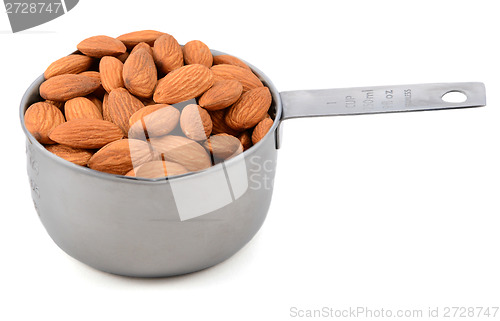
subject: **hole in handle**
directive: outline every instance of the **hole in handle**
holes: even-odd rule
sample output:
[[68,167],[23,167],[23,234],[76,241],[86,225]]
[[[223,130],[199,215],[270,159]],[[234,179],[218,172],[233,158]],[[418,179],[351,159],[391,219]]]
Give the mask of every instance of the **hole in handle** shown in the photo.
[[466,101],[467,99],[467,95],[464,93],[460,91],[450,91],[446,93],[441,97],[443,101],[450,103],[462,103]]

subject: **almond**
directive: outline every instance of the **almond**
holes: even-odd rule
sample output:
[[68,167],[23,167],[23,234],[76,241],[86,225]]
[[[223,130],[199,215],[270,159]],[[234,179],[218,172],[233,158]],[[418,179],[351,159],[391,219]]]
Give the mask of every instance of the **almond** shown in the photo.
[[129,120],[130,129],[129,130],[129,137],[142,138],[146,135],[148,137],[156,137],[169,134],[177,125],[179,121],[180,114],[179,110],[172,106],[165,104],[157,104],[155,105],[151,105],[140,109],[131,116]]
[[40,87],[40,95],[46,100],[65,101],[76,97],[85,96],[95,91],[100,85],[100,81],[93,78],[81,75],[67,74],[64,75],[54,76],[42,83]]
[[183,132],[186,136],[191,139],[196,141],[205,140],[210,134],[212,130],[212,122],[210,116],[206,110],[195,104],[190,104],[185,107],[182,111],[180,118],[180,125]]
[[91,151],[83,149],[74,148],[64,145],[57,144],[53,145],[46,146],[46,149],[52,153],[68,161],[81,166],[85,166],[93,154]]
[[53,129],[49,134],[49,138],[57,143],[76,148],[91,149],[101,148],[103,146],[109,143],[122,138],[124,134],[118,126],[108,121],[96,119],[76,119],[62,124]]
[[214,156],[220,159],[227,159],[232,157],[243,152],[243,147],[239,139],[231,135],[225,134],[218,134],[212,136],[204,143],[204,147],[210,151]]
[[131,139],[120,139],[104,146],[92,156],[88,162],[89,168],[96,170],[113,174],[124,175],[134,168],[139,166],[154,159],[155,154],[150,144],[141,140]]
[[85,71],[93,64],[93,59],[83,55],[74,54],[61,58],[52,63],[46,70],[44,73],[45,80],[55,76],[65,74],[77,74]]
[[148,44],[144,42],[140,42],[142,43],[137,44],[130,53],[131,54],[132,54],[140,49],[143,49],[147,51],[152,57],[153,55],[152,47]]
[[183,57],[182,48],[174,37],[168,34],[164,34],[158,37],[154,43],[153,52],[155,62],[159,70],[165,73],[167,73],[183,66]]
[[49,132],[66,121],[60,109],[50,103],[44,102],[39,102],[30,106],[26,111],[24,116],[24,120],[26,128],[41,144],[52,144],[55,142],[49,138]]
[[244,151],[245,151],[251,147],[252,147],[253,143],[252,142],[252,135],[248,130],[241,133],[241,134],[237,136],[241,143],[243,147]]
[[144,107],[144,106],[140,100],[129,93],[126,89],[122,88],[118,88],[110,92],[107,102],[107,107],[109,116],[113,123],[114,123],[120,127],[125,135],[127,135],[129,130],[129,119],[135,112]]
[[111,118],[109,114],[109,95],[110,94],[106,93],[103,98],[102,111],[103,116],[103,120],[109,121],[112,122]]
[[124,87],[123,72],[124,65],[119,59],[110,56],[106,56],[101,59],[99,66],[99,68],[102,84],[104,88],[108,93],[115,89]]
[[100,99],[93,95],[90,95],[85,97],[90,100],[96,106],[98,110],[102,117],[103,110],[103,106],[102,108],[103,103]]
[[183,50],[184,61],[186,65],[193,64],[201,64],[209,68],[212,66],[213,61],[213,57],[211,52],[208,46],[202,42],[198,40],[194,40],[189,42],[184,45]]
[[90,57],[101,58],[105,56],[118,56],[126,52],[126,47],[121,41],[107,36],[100,35],[88,38],[80,42],[77,46],[78,50],[84,54]]
[[101,76],[99,72],[95,71],[86,71],[78,74],[81,75],[93,78],[99,81],[101,84],[92,94],[98,97],[103,97],[103,96],[106,92],[106,91],[102,85]]
[[65,104],[64,110],[66,118],[68,121],[76,119],[85,118],[98,119],[102,119],[102,115],[99,111],[96,105],[90,100],[84,97],[78,97],[67,101]]
[[123,63],[127,60],[130,54],[129,52],[126,52],[118,56],[115,57]]
[[137,31],[121,35],[116,39],[119,40],[127,46],[127,48],[132,48],[138,44],[144,42],[152,46],[157,38],[165,34],[159,31],[151,30],[144,30],[140,31]]
[[273,125],[273,120],[270,118],[265,118],[259,122],[255,128],[252,135],[252,144],[256,144],[268,133],[270,129]]
[[152,96],[157,82],[157,70],[152,56],[144,49],[140,49],[131,53],[126,61],[123,68],[123,78],[125,86],[133,95],[144,98]]
[[210,167],[211,165],[210,157],[202,146],[196,142],[187,138],[179,136],[168,135],[157,138],[151,138],[150,141],[154,148],[162,155],[162,159],[174,162],[182,165],[190,171],[198,171]]
[[45,100],[46,103],[49,103],[55,106],[60,109],[62,109],[64,107],[64,103],[65,102],[61,101]]
[[198,101],[199,105],[206,109],[211,111],[216,110],[223,109],[235,103],[242,94],[243,88],[240,82],[236,80],[222,80],[214,83],[214,85],[203,94]]
[[198,64],[193,65],[186,65],[171,72],[159,81],[153,96],[153,99],[158,103],[174,104],[198,97],[212,86],[214,81],[213,74],[208,67]]
[[215,65],[226,64],[238,66],[247,69],[251,71],[250,67],[248,65],[238,58],[230,55],[219,55],[213,57],[213,64]]
[[132,176],[152,179],[179,175],[183,174],[188,173],[188,170],[183,166],[179,164],[172,162],[159,160],[146,163],[142,165],[127,173],[127,176]]
[[226,64],[222,64],[220,65],[214,65],[211,69],[215,76],[217,80],[228,79],[238,80],[243,86],[243,91],[248,91],[255,88],[264,86],[258,78],[253,72],[247,69],[238,66]]
[[227,125],[225,121],[225,117],[227,110],[226,108],[225,110],[209,111],[210,117],[211,115],[212,125],[212,134],[217,134],[226,133],[231,135],[236,136],[241,132],[233,129]]
[[243,94],[239,100],[229,109],[225,117],[226,124],[236,130],[248,129],[258,124],[267,114],[272,102],[272,97],[268,87],[258,87]]

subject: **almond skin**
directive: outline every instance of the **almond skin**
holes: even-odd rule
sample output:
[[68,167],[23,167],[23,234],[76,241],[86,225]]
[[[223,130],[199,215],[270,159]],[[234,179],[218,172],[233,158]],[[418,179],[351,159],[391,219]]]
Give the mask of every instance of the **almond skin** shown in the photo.
[[141,31],[137,31],[121,35],[116,38],[126,45],[126,47],[130,49],[134,47],[139,43],[144,42],[152,47],[156,39],[165,33],[153,30],[143,30]]
[[132,115],[139,110],[144,107],[143,103],[137,98],[130,94],[126,89],[122,88],[118,88],[110,92],[107,102],[107,107],[109,116],[112,122],[119,126],[122,130],[125,136],[129,135],[128,134],[129,128],[129,120]]
[[124,65],[119,59],[110,56],[106,56],[101,59],[99,66],[100,75],[103,87],[108,93],[115,89],[124,87],[123,73]]
[[211,69],[215,76],[216,80],[229,79],[238,80],[242,85],[245,92],[258,87],[262,87],[263,85],[262,83],[255,74],[249,70],[238,66],[226,64],[222,64],[220,65],[214,65]]
[[95,119],[102,119],[102,115],[99,111],[96,105],[90,100],[84,97],[78,97],[67,101],[64,108],[66,118],[68,121],[76,119],[86,118]]
[[80,75],[90,77],[95,79],[99,81],[101,84],[92,94],[98,97],[103,97],[103,96],[106,92],[106,91],[102,85],[101,76],[99,72],[95,71],[86,71],[78,74]]
[[109,95],[110,94],[106,93],[103,98],[102,111],[103,116],[103,120],[109,121],[112,122],[111,118],[109,114]]
[[121,139],[110,143],[103,147],[92,156],[88,162],[88,167],[92,169],[113,174],[124,175],[134,168],[139,166],[154,159],[155,154],[150,144],[141,140],[131,139]]
[[45,148],[52,153],[68,161],[81,166],[86,166],[87,162],[91,158],[93,154],[91,151],[83,149],[74,148],[64,145],[57,144],[55,145],[49,145]]
[[227,112],[227,109],[223,109],[225,110],[209,111],[212,121],[212,134],[217,134],[226,133],[235,136],[236,136],[242,131],[235,130],[228,126],[225,121],[225,116]]
[[61,58],[52,63],[46,70],[44,73],[45,80],[58,75],[69,74],[77,74],[85,71],[93,64],[93,59],[83,55],[74,54]]
[[45,100],[46,103],[49,103],[55,106],[60,109],[62,109],[64,107],[64,103],[65,102],[61,101]]
[[230,55],[220,55],[218,56],[214,56],[213,59],[213,64],[215,65],[226,64],[238,66],[247,69],[251,71],[250,67],[248,65],[238,58]]
[[41,84],[40,89],[40,94],[43,98],[48,100],[63,101],[82,96],[85,96],[95,91],[100,85],[100,80],[82,75],[66,74],[64,75],[54,76]]
[[126,61],[123,68],[123,78],[125,86],[133,95],[144,98],[151,97],[153,94],[157,81],[157,70],[152,56],[144,49],[140,49],[131,53]]
[[97,108],[102,118],[103,109],[102,104],[103,106],[103,102],[100,99],[93,95],[90,95],[85,97],[90,100]]
[[53,129],[49,134],[49,138],[57,143],[76,148],[89,149],[93,149],[100,148],[109,143],[122,138],[124,134],[118,126],[108,121],[96,119],[76,119],[62,124]]
[[243,94],[239,100],[229,109],[225,117],[227,125],[236,130],[242,130],[251,128],[258,124],[261,120],[265,118],[272,102],[272,97],[268,87],[258,87]]
[[231,135],[225,134],[219,134],[211,136],[204,144],[204,147],[212,153],[216,157],[220,159],[227,159],[243,152],[243,147],[239,139]]
[[30,106],[26,111],[24,117],[25,126],[30,133],[42,144],[52,144],[55,142],[49,138],[49,133],[55,128],[66,121],[60,109],[50,103],[44,102],[39,102]]
[[158,103],[173,104],[185,101],[199,96],[209,89],[214,84],[214,77],[209,68],[199,64],[192,65],[186,65],[171,72],[159,81],[155,90],[153,97],[154,101]]
[[270,118],[265,118],[259,122],[255,128],[252,135],[252,144],[256,144],[268,133],[270,129],[273,125],[273,120]]
[[159,160],[146,163],[130,171],[126,176],[130,176],[153,179],[184,174],[189,172],[184,166],[179,164],[172,162]]
[[130,54],[129,52],[126,52],[118,56],[115,57],[123,63],[127,60]]
[[131,54],[132,54],[140,49],[143,49],[147,51],[152,57],[153,55],[152,47],[148,44],[144,42],[140,42],[142,43],[137,44],[130,53]]
[[240,141],[243,147],[244,151],[248,150],[253,145],[252,140],[252,136],[251,132],[247,130],[243,132],[239,135],[237,137]]
[[141,138],[150,137],[156,137],[169,134],[175,128],[179,122],[180,114],[179,110],[172,106],[165,104],[158,104],[154,105],[150,105],[140,109],[131,116],[129,120],[130,129],[129,130],[129,137]]
[[169,135],[157,138],[151,138],[150,141],[157,152],[161,153],[162,159],[180,164],[190,171],[198,171],[210,167],[211,163],[209,155],[201,145],[194,141],[184,137]]
[[107,36],[100,35],[88,38],[80,42],[77,46],[78,50],[84,54],[90,57],[99,58],[106,56],[118,56],[126,52],[126,47],[121,41]]
[[202,42],[198,40],[194,40],[189,42],[184,45],[183,50],[184,61],[186,65],[193,64],[201,64],[209,68],[213,65],[213,57],[211,52],[208,46]]
[[193,140],[199,141],[204,140],[209,136],[212,131],[212,121],[210,116],[206,110],[195,104],[190,104],[185,107],[182,111],[180,118],[180,125],[183,132],[187,137]]
[[230,106],[237,101],[243,92],[243,88],[240,82],[236,80],[222,80],[214,83],[214,85],[203,94],[200,98],[198,102],[200,106],[206,109],[211,111],[223,109]]
[[174,37],[168,34],[164,34],[157,38],[154,44],[153,50],[154,60],[159,70],[166,73],[181,67],[184,65],[183,58],[182,48]]

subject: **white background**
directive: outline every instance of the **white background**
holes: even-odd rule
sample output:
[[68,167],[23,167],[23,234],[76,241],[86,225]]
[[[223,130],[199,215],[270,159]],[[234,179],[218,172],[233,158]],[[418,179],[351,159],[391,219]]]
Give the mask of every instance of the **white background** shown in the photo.
[[[71,12],[55,20],[25,32],[12,34],[3,7],[0,14],[2,141],[2,182],[0,226],[0,320],[291,320],[290,308],[316,309],[324,306],[338,308],[357,307],[407,309],[454,306],[500,306],[500,215],[499,188],[500,90],[498,1],[386,1],[382,0],[350,1],[112,1],[82,0]],[[432,112],[291,120],[286,122],[283,145],[279,157],[274,196],[266,222],[253,241],[232,258],[216,267],[187,276],[155,280],[130,279],[101,273],[70,258],[53,243],[41,225],[32,204],[26,170],[24,136],[18,120],[18,106],[25,89],[53,61],[71,52],[80,40],[99,33],[114,36],[141,29],[157,29],[174,35],[181,44],[198,38],[213,48],[244,58],[266,73],[280,90],[308,89],[433,82],[483,81],[488,89],[488,106],[484,108]]]

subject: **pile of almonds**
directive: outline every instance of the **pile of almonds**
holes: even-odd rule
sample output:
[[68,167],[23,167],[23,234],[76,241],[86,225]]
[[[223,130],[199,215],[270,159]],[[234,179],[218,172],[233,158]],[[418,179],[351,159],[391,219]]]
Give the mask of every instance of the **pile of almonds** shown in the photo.
[[39,88],[40,95],[44,100],[31,105],[25,113],[25,124],[30,133],[51,152],[73,163],[100,171],[114,174],[148,178],[166,177],[204,169],[238,154],[260,141],[274,124],[268,112],[272,102],[271,92],[242,60],[229,55],[213,56],[208,46],[199,40],[191,41],[182,47],[172,35],[152,30],[145,30],[125,34],[116,38],[105,36],[93,36],[78,43],[77,52],[53,62],[44,73],[45,80]]

